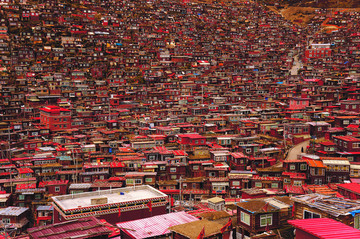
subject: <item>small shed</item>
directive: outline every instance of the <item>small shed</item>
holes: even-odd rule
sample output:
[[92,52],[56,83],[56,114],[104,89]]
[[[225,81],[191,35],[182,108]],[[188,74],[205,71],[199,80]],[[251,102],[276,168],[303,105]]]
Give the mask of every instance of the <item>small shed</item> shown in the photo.
[[215,197],[208,199],[208,207],[217,211],[222,211],[224,209],[225,205],[225,200],[222,198],[218,197]]

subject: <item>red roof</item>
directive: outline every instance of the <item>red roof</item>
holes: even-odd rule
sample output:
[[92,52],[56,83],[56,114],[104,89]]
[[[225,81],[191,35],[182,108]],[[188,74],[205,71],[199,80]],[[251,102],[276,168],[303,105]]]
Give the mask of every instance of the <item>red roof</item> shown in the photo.
[[310,167],[326,168],[326,166],[322,163],[324,162],[317,160],[313,160],[307,159],[305,160],[306,162],[309,166]]
[[332,146],[337,145],[333,142],[329,141],[324,141],[326,142],[320,142],[319,144],[328,146]]
[[356,239],[360,238],[360,230],[354,228],[332,219],[326,218],[317,218],[313,219],[289,220],[288,223],[295,227],[297,230],[301,230],[306,232],[312,235],[316,238],[327,239]]
[[22,174],[33,173],[33,170],[29,168],[17,168],[19,174]]
[[110,163],[110,167],[113,168],[120,168],[125,167],[125,164],[121,162],[118,162],[114,161]]
[[338,184],[337,186],[338,188],[342,188],[348,190],[352,192],[360,195],[360,184],[356,183],[347,183],[343,184]]
[[334,138],[339,139],[345,141],[349,141],[356,142],[360,141],[360,139],[358,138],[357,138],[350,136],[334,136]]
[[70,112],[70,110],[63,108],[62,108],[58,106],[49,105],[47,106],[43,107],[45,108],[40,108],[40,110],[47,112],[54,112],[52,113],[63,111]]
[[20,184],[16,185],[16,190],[25,189],[31,189],[36,188],[36,184],[34,183],[30,183],[28,184]]

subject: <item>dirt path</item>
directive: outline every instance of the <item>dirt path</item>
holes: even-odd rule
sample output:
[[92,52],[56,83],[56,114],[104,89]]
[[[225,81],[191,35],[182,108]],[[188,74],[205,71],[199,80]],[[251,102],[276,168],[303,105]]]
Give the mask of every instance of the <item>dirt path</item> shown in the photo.
[[285,160],[288,160],[297,159],[297,156],[302,153],[301,151],[303,150],[301,150],[303,147],[304,153],[307,147],[308,145],[309,147],[310,140],[306,140],[306,141],[300,143],[296,145],[290,149],[287,156]]

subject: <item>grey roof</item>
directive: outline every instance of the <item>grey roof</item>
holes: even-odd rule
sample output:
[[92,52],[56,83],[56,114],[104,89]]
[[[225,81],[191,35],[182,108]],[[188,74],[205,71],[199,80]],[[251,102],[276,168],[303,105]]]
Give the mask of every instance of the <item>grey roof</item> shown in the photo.
[[91,187],[92,183],[72,183],[69,187],[69,189],[89,189]]
[[3,216],[18,216],[30,209],[23,207],[11,207],[13,206],[5,208],[1,210],[0,211],[0,215]]
[[52,211],[54,209],[53,206],[49,205],[42,205],[37,207],[37,211]]

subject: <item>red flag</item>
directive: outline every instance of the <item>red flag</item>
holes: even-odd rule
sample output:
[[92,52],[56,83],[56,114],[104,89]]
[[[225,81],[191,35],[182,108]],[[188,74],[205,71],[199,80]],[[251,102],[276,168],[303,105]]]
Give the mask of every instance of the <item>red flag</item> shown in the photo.
[[205,234],[205,227],[203,227],[203,228],[199,234],[197,238],[198,239],[203,239]]
[[148,207],[150,212],[152,212],[152,202],[150,201],[146,204]]
[[220,229],[221,233],[224,233],[227,229],[232,227],[232,220],[233,219],[229,218],[229,221]]
[[263,206],[262,210],[263,209],[266,213],[268,210],[269,203],[267,203]]
[[173,208],[174,204],[174,199],[175,198],[171,197],[171,205]]
[[122,216],[121,215],[121,208],[119,206],[118,213],[118,217]]

